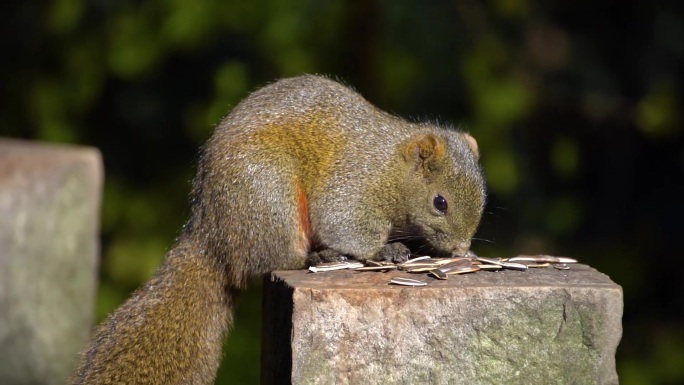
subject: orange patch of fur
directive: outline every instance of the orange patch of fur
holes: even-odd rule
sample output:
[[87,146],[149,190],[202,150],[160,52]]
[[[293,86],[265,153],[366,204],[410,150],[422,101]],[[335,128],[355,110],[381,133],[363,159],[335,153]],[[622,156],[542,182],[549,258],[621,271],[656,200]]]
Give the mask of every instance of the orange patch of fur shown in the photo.
[[313,230],[311,226],[309,214],[308,199],[299,181],[296,181],[297,193],[297,199],[299,218],[299,242],[298,246],[303,253],[307,253],[310,247],[313,234]]

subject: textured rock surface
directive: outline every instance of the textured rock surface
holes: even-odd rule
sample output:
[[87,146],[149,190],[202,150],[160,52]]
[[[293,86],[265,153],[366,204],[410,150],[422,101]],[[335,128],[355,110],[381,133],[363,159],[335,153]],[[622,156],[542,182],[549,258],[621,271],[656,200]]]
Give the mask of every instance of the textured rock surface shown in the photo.
[[46,145],[14,140],[0,140],[0,384],[64,384],[75,363],[77,352],[86,344],[92,323],[97,277],[99,217],[102,177],[102,162],[98,151],[88,148]]
[[[262,367],[262,384],[288,383],[289,378],[295,384],[618,384],[614,357],[622,332],[621,321],[623,305],[621,288],[604,275],[585,265],[575,265],[572,270],[532,269],[525,271],[479,272],[438,281],[423,275],[411,275],[401,272],[384,273],[339,271],[312,274],[305,271],[277,271],[265,279]],[[430,283],[425,287],[403,287],[386,284],[395,275],[421,279]]]

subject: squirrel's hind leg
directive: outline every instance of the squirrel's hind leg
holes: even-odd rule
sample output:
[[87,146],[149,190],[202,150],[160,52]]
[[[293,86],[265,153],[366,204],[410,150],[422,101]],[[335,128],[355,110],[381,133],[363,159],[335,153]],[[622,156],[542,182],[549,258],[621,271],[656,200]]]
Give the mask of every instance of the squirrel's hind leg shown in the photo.
[[288,167],[283,167],[286,162],[276,165],[268,163],[256,164],[254,162],[247,166],[258,178],[251,179],[237,178],[239,185],[232,186],[230,193],[231,202],[227,204],[225,218],[229,218],[233,226],[231,236],[239,232],[229,251],[232,255],[229,259],[239,272],[246,271],[249,279],[276,270],[299,269],[306,267],[306,261],[310,246],[311,231],[308,210],[308,201],[294,172],[288,172]]

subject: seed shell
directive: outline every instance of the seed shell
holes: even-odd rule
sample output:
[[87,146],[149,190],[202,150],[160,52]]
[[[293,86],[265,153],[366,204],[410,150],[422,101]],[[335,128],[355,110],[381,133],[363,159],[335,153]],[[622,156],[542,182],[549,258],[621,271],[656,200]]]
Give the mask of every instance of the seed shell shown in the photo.
[[397,269],[397,267],[393,265],[394,266],[384,265],[381,265],[377,266],[366,266],[360,267],[353,269],[356,271],[386,271],[393,270]]
[[429,271],[429,274],[438,279],[442,280],[446,280],[448,277],[449,276],[445,272],[440,269],[434,269]]
[[452,267],[471,266],[473,261],[468,258],[454,258],[442,264],[441,263],[441,267]]
[[338,270],[351,269],[359,268],[364,266],[363,264],[356,262],[343,262],[341,263],[327,263],[309,267],[309,271],[314,273]]
[[400,269],[405,270],[410,270],[408,269],[427,267],[434,268],[440,266],[434,263],[427,263],[417,262],[419,263],[406,264],[402,264],[398,266]]
[[390,284],[393,284],[407,286],[426,286],[427,284],[426,282],[407,278],[397,277],[395,277],[391,279]]
[[547,255],[520,255],[508,259],[509,262],[523,262],[525,261],[539,263],[555,263],[560,264],[577,263],[577,260],[571,258],[565,257],[558,257]]
[[426,260],[433,259],[429,256],[417,256],[416,258],[410,259],[407,261],[402,264],[404,264],[424,260],[428,259]]
[[507,269],[518,270],[523,270],[521,271],[527,270],[527,266],[519,263],[508,262],[497,259],[488,258],[482,257],[477,257],[477,260],[484,263],[499,265]]
[[[316,273],[336,270],[351,269],[358,271],[376,271],[385,272],[397,269],[406,271],[410,273],[425,273],[441,280],[448,279],[448,276],[485,270],[496,271],[504,269],[523,270],[530,268],[543,268],[551,266],[559,270],[570,270],[568,264],[577,263],[575,259],[564,257],[557,257],[549,255],[520,255],[510,258],[490,258],[480,257],[469,251],[464,257],[456,255],[451,258],[435,258],[428,256],[419,256],[399,264],[388,261],[382,261],[366,260],[364,264],[356,261],[344,261],[328,262],[309,267],[309,271]],[[406,286],[425,286],[428,282],[395,276],[389,283]]]
[[524,271],[528,269],[528,267],[527,266],[523,264],[510,262],[507,262],[501,266],[507,269]]
[[316,265],[316,267],[326,268],[329,267],[345,266],[350,262],[344,261],[336,261],[334,262],[324,262]]
[[483,257],[478,257],[480,256],[476,257],[476,260],[483,263],[493,264],[502,266],[506,263],[498,259],[489,258]]
[[453,275],[469,273],[478,271],[482,268],[481,267],[477,265],[472,265],[468,267],[462,267],[454,269],[449,270],[447,273],[449,275]]
[[545,268],[551,266],[551,264],[549,263],[533,263],[525,265],[529,268]]
[[472,265],[475,266],[479,267],[480,270],[485,270],[494,271],[503,270],[503,266],[499,265],[487,264],[476,264]]

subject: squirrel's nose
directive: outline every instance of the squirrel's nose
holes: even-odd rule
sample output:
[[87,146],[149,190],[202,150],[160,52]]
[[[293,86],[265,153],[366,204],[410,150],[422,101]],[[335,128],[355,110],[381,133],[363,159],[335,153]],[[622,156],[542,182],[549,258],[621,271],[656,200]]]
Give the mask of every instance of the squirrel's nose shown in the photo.
[[469,239],[468,241],[464,241],[457,243],[453,250],[452,249],[452,254],[456,256],[465,256],[466,254],[469,250],[471,243]]

